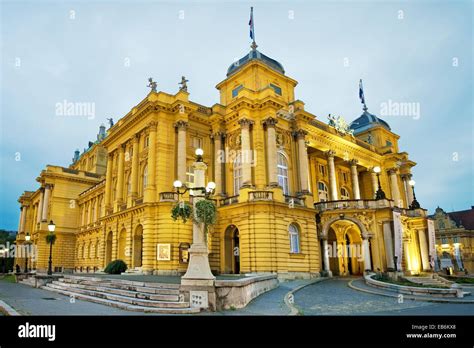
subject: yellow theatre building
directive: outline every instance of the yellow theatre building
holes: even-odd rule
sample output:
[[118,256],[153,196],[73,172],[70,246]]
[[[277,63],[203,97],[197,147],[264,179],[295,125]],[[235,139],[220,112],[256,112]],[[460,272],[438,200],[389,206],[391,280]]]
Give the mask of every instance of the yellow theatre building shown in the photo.
[[[398,146],[399,135],[395,134],[387,123],[364,108],[362,115],[348,125],[340,118],[321,119],[305,109],[305,103],[294,96],[297,81],[286,75],[282,64],[258,51],[255,44],[249,53],[229,67],[226,78],[216,85],[221,100],[212,106],[205,106],[191,100],[185,78],[177,94],[158,91],[154,82],[150,82],[151,92],[108,130],[102,125],[96,139],[82,154],[77,150],[69,167],[47,165],[37,178],[38,188],[34,191],[25,191],[19,199],[21,210],[17,244],[23,244],[28,233],[39,254],[30,265],[39,272],[48,268],[49,247],[46,243],[47,225],[51,220],[55,222],[57,239],[53,247],[53,269],[57,272],[99,272],[112,260],[121,259],[127,263],[129,272],[149,274],[184,274],[187,268],[187,248],[192,242],[192,224],[171,220],[171,209],[180,199],[172,184],[177,179],[193,186],[195,150],[202,147],[207,166],[206,181],[214,181],[218,217],[208,236],[209,259],[212,271],[217,274],[274,272],[283,278],[360,274],[367,270],[376,271],[398,270],[413,274],[431,270],[434,259],[434,230],[423,208],[409,208],[415,198],[409,183],[414,162]],[[169,246],[169,258],[158,257],[158,245]],[[386,196],[374,199],[379,188]],[[182,199],[189,200],[188,193]]]

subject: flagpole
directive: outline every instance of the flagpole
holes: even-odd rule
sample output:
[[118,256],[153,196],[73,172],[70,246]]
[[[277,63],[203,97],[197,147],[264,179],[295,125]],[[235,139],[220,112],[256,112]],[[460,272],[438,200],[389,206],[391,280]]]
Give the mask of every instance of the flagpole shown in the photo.
[[257,50],[255,49],[259,46],[256,44],[255,35],[254,23],[253,14],[253,7],[251,7],[250,25],[252,27],[250,28],[251,32],[253,41],[251,47],[253,50]]

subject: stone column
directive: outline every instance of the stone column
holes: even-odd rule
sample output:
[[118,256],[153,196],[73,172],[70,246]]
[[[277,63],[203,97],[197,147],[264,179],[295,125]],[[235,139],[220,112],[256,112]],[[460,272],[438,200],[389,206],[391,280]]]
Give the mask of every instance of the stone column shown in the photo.
[[51,186],[50,184],[46,184],[45,187],[43,203],[42,212],[42,217],[41,221],[43,222],[47,222],[48,214],[49,203],[50,199],[51,191]]
[[310,193],[308,184],[309,174],[309,164],[307,151],[306,147],[305,136],[308,134],[306,130],[301,129],[295,132],[297,140],[298,148],[298,165],[300,181],[300,185],[301,193],[306,194]]
[[177,179],[184,183],[186,182],[186,160],[187,154],[186,135],[186,131],[188,126],[188,122],[181,120],[175,123],[175,128],[177,128],[178,135],[177,154]]
[[145,188],[144,199],[145,202],[152,202],[156,200],[156,177],[155,179],[156,173],[156,141],[157,123],[153,121],[149,123],[149,145],[147,165],[148,171],[148,178],[147,187]]
[[391,168],[393,169],[389,169],[389,173],[391,190],[391,195],[395,206],[399,207],[403,206],[400,203],[400,195],[399,191],[397,173],[397,169],[395,168]]
[[394,269],[395,269],[394,258],[394,251],[392,234],[391,225],[390,221],[387,221],[383,222],[383,234],[385,247],[385,251],[387,266],[387,268]]
[[409,181],[411,180],[412,175],[410,174],[405,174],[401,176],[404,184],[405,196],[407,201],[407,205],[406,208],[407,208],[412,204],[413,200],[414,200],[412,187],[409,185]]
[[253,153],[251,152],[250,137],[250,127],[254,122],[246,118],[242,118],[238,122],[241,127],[241,155],[242,177],[242,187],[247,188],[252,187],[252,175],[251,164],[253,157]]
[[323,243],[323,251],[322,249],[323,255],[324,269],[328,274],[328,276],[332,276],[332,273],[330,269],[329,257],[329,253],[328,246],[327,237],[326,237],[322,239]]
[[405,240],[403,243],[403,254],[405,258],[405,264],[404,266],[402,262],[402,270],[412,271],[411,266],[410,250],[410,245],[409,241]]
[[377,175],[372,169],[371,173],[371,177],[373,190],[373,199],[375,199],[377,190],[378,190],[378,184]]
[[40,223],[42,219],[42,217],[43,203],[44,199],[44,187],[40,188],[40,198],[37,211],[37,217],[36,215],[37,221],[35,222]]
[[116,203],[120,205],[123,201],[124,171],[124,152],[125,148],[124,145],[120,145],[118,151],[118,163],[117,180],[116,199]]
[[108,154],[107,163],[106,173],[105,194],[105,207],[106,211],[110,208],[112,204],[111,200],[112,190],[112,180],[113,160],[113,156],[112,154]]
[[214,181],[216,184],[215,195],[222,195],[223,191],[222,174],[222,166],[225,161],[225,154],[222,153],[222,132],[218,131],[212,137],[214,140],[215,153],[214,164]]
[[350,161],[351,170],[352,182],[352,186],[354,199],[359,200],[360,198],[360,194],[359,181],[358,172],[357,168],[358,160],[354,159]]
[[25,206],[22,206],[21,209],[20,220],[20,224],[19,233],[24,233],[25,231],[26,219],[27,213],[27,209],[29,209]]
[[266,127],[267,133],[267,155],[268,177],[268,187],[274,187],[278,186],[277,156],[277,152],[276,133],[275,126],[278,121],[277,118],[269,117],[263,121],[263,125]]
[[133,138],[132,152],[131,175],[131,194],[132,204],[133,206],[133,200],[137,199],[138,194],[139,160],[139,138],[140,140],[139,134],[136,134]]
[[335,163],[334,162],[335,151],[331,150],[326,151],[326,153],[328,161],[328,171],[331,200],[333,201],[337,201],[338,199],[338,191],[336,179]]
[[367,271],[371,271],[372,269],[371,258],[370,251],[369,240],[370,236],[367,234],[363,234],[362,237],[363,238],[362,243],[363,252],[364,260],[364,270]]
[[422,269],[426,271],[427,271],[431,270],[430,265],[429,255],[427,239],[426,240],[425,230],[421,229],[417,231],[419,239],[420,251],[422,262]]

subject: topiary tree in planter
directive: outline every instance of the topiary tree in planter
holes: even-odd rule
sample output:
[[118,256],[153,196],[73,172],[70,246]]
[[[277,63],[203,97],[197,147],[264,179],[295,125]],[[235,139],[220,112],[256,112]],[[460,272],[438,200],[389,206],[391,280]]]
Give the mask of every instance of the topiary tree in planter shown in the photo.
[[118,259],[119,260],[115,260],[109,263],[104,270],[105,273],[112,274],[120,274],[126,271],[127,269],[128,268],[126,263],[122,260]]

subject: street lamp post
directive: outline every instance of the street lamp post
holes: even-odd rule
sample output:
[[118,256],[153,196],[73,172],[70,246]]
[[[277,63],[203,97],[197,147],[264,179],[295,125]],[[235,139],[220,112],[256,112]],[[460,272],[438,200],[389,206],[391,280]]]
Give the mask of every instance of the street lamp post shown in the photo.
[[28,273],[28,259],[29,245],[31,237],[29,233],[27,232],[25,236],[25,242],[26,246],[25,255],[25,273]]
[[[51,238],[49,245],[50,243],[50,249],[48,266],[48,270],[47,274],[50,275],[52,275],[52,249],[53,241]],[[54,233],[56,226],[53,222],[52,219],[48,225],[48,229],[50,233],[51,236],[55,234]]]
[[375,199],[377,200],[386,199],[386,196],[384,192],[381,187],[380,179],[380,175],[381,169],[379,166],[375,166],[373,169],[377,176],[378,186]]
[[414,187],[415,186],[415,182],[413,179],[409,181],[409,184],[412,188],[413,196],[413,200],[411,203],[409,207],[409,209],[413,210],[416,209],[420,209],[421,206],[420,205],[416,198]]
[[[189,289],[213,286],[215,278],[211,271],[208,256],[209,252],[205,238],[204,224],[193,219],[193,242],[189,250],[189,262],[187,270],[180,281],[182,285],[189,287]],[[205,187],[205,173],[207,166],[202,160],[203,152],[202,148],[195,151],[196,156],[196,160],[193,165],[194,173],[194,187],[188,187],[180,181],[176,180],[173,185],[180,196],[189,190],[191,190],[193,209],[193,215],[196,208],[196,204],[203,199],[208,199],[214,192],[217,185],[213,182],[209,182]],[[207,298],[201,306],[205,308],[209,307],[209,302]]]

